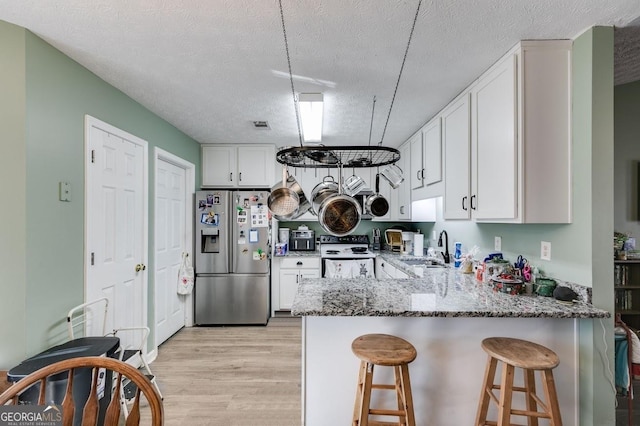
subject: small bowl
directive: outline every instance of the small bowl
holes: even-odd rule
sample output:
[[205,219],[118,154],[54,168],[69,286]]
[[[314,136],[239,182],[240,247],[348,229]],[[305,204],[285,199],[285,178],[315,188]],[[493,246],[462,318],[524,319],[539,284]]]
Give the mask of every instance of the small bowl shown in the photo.
[[523,281],[519,279],[514,279],[502,278],[495,276],[490,279],[490,285],[494,291],[503,293],[511,295],[517,295],[523,293],[525,289]]
[[553,296],[554,289],[556,288],[556,282],[554,279],[546,278],[538,278],[534,284],[534,289],[535,293],[542,296],[549,297]]

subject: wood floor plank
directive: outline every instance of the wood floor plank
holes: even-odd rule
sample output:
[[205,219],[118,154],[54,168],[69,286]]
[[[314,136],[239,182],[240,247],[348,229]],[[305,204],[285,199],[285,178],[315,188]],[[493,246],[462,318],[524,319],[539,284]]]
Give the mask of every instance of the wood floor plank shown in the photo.
[[[271,320],[269,326],[196,327],[183,329],[160,346],[157,359],[151,365],[164,397],[165,425],[268,426],[299,426],[301,422],[301,334],[300,323],[294,319]],[[143,417],[141,424],[149,421]]]

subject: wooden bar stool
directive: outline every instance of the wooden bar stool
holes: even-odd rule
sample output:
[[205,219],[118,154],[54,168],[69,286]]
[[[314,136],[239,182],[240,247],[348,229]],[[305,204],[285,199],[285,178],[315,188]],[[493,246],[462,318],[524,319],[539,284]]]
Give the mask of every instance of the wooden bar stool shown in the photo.
[[[476,426],[492,425],[503,426],[512,425],[511,420],[512,415],[528,417],[528,426],[538,426],[538,418],[548,418],[551,426],[562,426],[562,423],[552,369],[559,365],[559,358],[553,351],[541,345],[523,340],[511,338],[494,337],[484,339],[481,344],[488,357],[483,386],[475,423]],[[525,393],[526,410],[512,409],[512,397],[514,391]],[[534,371],[541,371],[542,384],[546,402],[542,401],[536,394]],[[498,421],[486,421],[490,399],[498,405]],[[524,387],[513,387],[515,367],[523,369],[524,375]],[[503,363],[501,385],[494,384],[495,375],[498,361]],[[493,393],[493,389],[501,390],[499,398]]]
[[[415,421],[409,375],[408,364],[416,358],[417,352],[413,345],[401,338],[384,334],[368,334],[356,338],[352,343],[352,351],[361,361],[352,424],[353,426],[386,425],[398,425],[415,426]],[[398,410],[369,408],[372,389],[395,390],[397,403]],[[395,384],[372,384],[374,365],[394,367]],[[369,415],[390,416],[398,417],[398,423],[369,420]]]

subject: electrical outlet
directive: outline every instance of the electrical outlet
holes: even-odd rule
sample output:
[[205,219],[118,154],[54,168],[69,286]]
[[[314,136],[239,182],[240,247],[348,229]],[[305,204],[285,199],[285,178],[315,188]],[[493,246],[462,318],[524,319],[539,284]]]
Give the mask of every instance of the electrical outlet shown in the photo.
[[495,236],[494,239],[494,250],[500,252],[501,250],[501,237],[499,236]]
[[551,259],[551,242],[541,241],[541,254],[540,256],[541,260],[545,260],[550,261]]

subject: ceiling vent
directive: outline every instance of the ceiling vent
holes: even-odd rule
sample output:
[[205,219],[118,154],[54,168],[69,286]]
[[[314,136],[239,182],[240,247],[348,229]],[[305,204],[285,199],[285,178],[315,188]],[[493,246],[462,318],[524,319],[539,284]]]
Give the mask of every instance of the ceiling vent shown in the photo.
[[270,127],[268,121],[253,121],[253,125],[255,129],[259,129],[270,130]]

